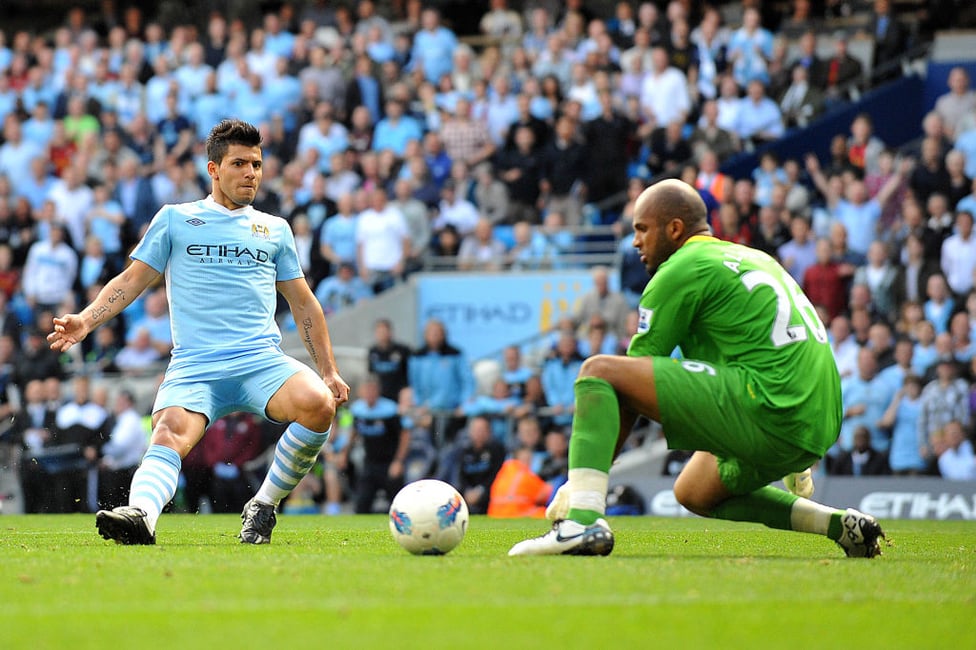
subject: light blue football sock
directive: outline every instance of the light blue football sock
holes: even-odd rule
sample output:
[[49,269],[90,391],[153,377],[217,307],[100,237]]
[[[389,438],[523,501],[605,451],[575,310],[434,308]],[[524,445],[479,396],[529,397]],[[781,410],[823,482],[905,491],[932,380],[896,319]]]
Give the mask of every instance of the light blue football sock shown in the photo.
[[181,457],[177,451],[162,445],[154,444],[149,447],[133,477],[128,505],[140,508],[146,512],[148,528],[154,532],[159,515],[176,493],[181,464]]
[[315,432],[293,421],[283,433],[276,446],[273,459],[267,475],[254,499],[259,502],[275,506],[293,490],[313,466],[322,447],[329,438],[331,428],[324,432]]

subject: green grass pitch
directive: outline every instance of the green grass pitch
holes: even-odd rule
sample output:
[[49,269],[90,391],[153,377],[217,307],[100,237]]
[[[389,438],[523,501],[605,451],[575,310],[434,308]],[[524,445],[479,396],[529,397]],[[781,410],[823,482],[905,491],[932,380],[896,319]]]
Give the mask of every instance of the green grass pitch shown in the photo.
[[883,521],[892,543],[876,561],[847,559],[833,543],[819,537],[704,519],[612,518],[617,548],[608,558],[508,558],[505,553],[513,543],[546,530],[545,521],[473,519],[461,547],[444,557],[412,557],[394,544],[383,516],[281,516],[271,546],[243,546],[236,540],[240,519],[229,515],[163,515],[156,547],[124,547],[99,539],[93,516],[0,516],[0,647],[4,649],[259,648],[268,650],[310,648],[813,648],[976,648],[971,624],[976,610],[976,522]]

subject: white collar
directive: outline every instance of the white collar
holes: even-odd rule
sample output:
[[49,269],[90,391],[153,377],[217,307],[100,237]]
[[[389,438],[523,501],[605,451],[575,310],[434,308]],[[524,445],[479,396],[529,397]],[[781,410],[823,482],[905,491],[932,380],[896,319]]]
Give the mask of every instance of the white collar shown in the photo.
[[212,194],[209,194],[204,200],[208,208],[217,210],[226,214],[234,216],[244,214],[248,211],[253,209],[253,206],[248,205],[232,210],[220,204],[214,199]]

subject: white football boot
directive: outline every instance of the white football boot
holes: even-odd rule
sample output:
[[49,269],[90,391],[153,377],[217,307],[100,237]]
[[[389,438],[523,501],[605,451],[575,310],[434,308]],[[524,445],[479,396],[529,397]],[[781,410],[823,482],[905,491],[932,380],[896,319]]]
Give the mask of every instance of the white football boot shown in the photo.
[[610,554],[614,546],[614,536],[607,522],[601,518],[588,526],[567,519],[554,522],[550,531],[541,536],[519,542],[510,549],[508,556],[533,555],[574,555],[605,556]]

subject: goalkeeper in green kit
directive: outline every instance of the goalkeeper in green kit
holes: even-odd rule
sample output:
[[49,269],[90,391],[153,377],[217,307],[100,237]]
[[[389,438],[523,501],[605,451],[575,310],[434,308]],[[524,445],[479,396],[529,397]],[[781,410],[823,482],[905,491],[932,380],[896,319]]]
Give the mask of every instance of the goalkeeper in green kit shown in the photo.
[[[776,261],[761,251],[716,239],[710,234],[705,205],[694,188],[678,180],[666,180],[647,188],[637,200],[634,215],[634,245],[652,277],[640,300],[638,329],[626,356],[597,355],[585,361],[575,385],[576,407],[569,452],[569,479],[550,504],[547,515],[556,522],[547,534],[515,544],[508,555],[608,555],[614,547],[613,533],[604,518],[609,466],[639,414],[660,422],[669,448],[696,451],[674,483],[675,498],[687,509],[704,517],[761,523],[773,528],[821,534],[837,542],[848,556],[873,557],[880,554],[881,527],[873,517],[852,509],[838,510],[808,500],[814,489],[809,469],[837,439],[842,417],[840,381],[822,322],[798,285]],[[782,478],[790,492],[769,485]],[[669,356],[680,345],[682,360]]]

